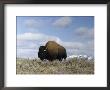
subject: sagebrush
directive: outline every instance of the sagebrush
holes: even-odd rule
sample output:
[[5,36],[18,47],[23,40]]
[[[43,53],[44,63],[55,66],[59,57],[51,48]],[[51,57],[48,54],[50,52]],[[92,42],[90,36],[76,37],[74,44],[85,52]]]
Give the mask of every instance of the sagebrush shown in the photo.
[[16,74],[94,74],[94,61],[80,60],[75,60],[65,61],[61,61],[55,60],[51,62],[49,61],[33,60],[20,59],[18,60],[17,58],[16,67]]

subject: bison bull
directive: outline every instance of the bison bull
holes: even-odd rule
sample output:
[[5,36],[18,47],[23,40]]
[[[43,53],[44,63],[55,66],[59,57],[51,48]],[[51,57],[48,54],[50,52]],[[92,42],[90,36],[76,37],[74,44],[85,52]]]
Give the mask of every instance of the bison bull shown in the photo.
[[41,60],[48,59],[46,60],[52,61],[56,59],[60,59],[58,60],[62,61],[62,59],[66,59],[67,57],[66,49],[62,46],[53,41],[48,41],[45,46],[40,46],[39,49],[38,56]]

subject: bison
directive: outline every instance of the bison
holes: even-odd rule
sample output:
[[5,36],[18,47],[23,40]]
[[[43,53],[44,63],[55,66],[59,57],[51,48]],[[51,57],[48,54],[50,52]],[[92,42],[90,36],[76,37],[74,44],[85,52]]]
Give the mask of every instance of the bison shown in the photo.
[[38,54],[38,57],[42,60],[46,59],[50,61],[52,61],[56,59],[60,60],[61,61],[63,60],[61,59],[66,59],[67,57],[66,49],[62,46],[58,44],[54,41],[48,41],[45,46],[40,46]]
[[47,55],[47,53],[45,49],[45,46],[40,46],[39,48],[38,57],[42,60],[46,59]]

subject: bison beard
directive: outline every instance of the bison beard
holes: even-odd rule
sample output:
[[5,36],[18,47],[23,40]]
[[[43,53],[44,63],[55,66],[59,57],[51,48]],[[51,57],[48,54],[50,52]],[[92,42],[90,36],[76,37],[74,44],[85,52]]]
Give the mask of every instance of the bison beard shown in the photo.
[[53,41],[48,41],[45,46],[40,46],[38,54],[38,56],[41,60],[46,59],[50,60],[48,61],[54,61],[52,60],[59,59],[61,61],[63,60],[61,59],[66,59],[67,56],[66,49],[62,46]]

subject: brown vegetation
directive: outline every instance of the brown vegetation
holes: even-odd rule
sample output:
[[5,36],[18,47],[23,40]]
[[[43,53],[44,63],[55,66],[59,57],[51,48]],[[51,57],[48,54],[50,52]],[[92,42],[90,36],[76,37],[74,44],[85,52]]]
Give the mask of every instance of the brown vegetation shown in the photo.
[[62,61],[60,61],[56,60],[51,62],[49,61],[33,60],[29,60],[19,59],[21,60],[17,60],[16,65],[16,74],[94,74],[94,61],[78,60]]

